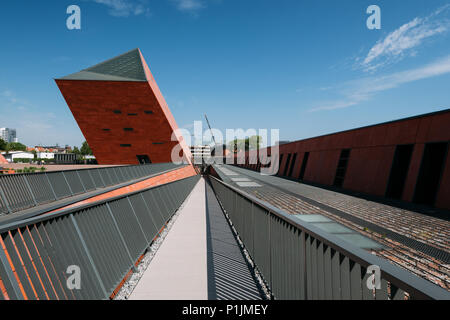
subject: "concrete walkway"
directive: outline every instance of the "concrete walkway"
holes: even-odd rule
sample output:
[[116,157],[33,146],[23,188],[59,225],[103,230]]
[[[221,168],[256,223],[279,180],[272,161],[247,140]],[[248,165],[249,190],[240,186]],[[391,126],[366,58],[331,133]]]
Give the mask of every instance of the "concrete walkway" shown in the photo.
[[229,225],[212,189],[202,178],[195,187],[190,195],[176,220],[129,299],[134,300],[257,300],[263,299],[263,293],[252,272]]
[[206,237],[207,231],[206,219],[205,182],[202,178],[194,188],[173,226],[161,245],[155,256],[131,295],[129,300],[208,300],[207,247]]

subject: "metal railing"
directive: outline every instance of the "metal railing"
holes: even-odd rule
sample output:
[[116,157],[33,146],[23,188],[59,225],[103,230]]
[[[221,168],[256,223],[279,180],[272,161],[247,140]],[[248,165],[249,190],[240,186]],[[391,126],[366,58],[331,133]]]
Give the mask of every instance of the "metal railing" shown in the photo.
[[128,181],[145,177],[152,174],[176,168],[178,165],[171,163],[163,163],[161,164],[155,164],[98,168],[36,173],[5,175],[0,175],[0,215],[12,213],[73,196],[123,183]]
[[[0,299],[108,299],[124,278],[130,271],[167,222],[184,201],[199,180],[199,176],[192,177],[91,204],[51,214],[36,217],[23,221],[0,227]],[[75,272],[78,267],[79,273],[79,287],[73,287]]]
[[[273,206],[211,176],[211,182],[215,192],[224,210],[230,218],[232,224],[276,299],[296,299],[305,300],[328,299],[378,300],[433,299],[450,299],[450,293],[444,289],[380,258],[309,223],[304,222]],[[377,266],[381,270],[379,288],[369,289],[367,283],[369,276],[371,285],[375,275],[365,273],[370,266]]]

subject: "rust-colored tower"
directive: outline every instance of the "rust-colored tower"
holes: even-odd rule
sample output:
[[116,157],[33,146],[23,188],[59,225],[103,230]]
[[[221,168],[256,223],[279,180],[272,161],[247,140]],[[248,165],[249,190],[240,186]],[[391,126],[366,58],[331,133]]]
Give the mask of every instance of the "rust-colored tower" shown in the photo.
[[186,162],[190,163],[190,152],[181,135],[177,135],[176,141],[172,141],[171,136],[178,128],[174,118],[154,79],[139,49],[135,49],[126,53],[74,74],[55,80],[68,105],[96,158],[99,164],[127,164],[171,162],[172,150],[177,147]]

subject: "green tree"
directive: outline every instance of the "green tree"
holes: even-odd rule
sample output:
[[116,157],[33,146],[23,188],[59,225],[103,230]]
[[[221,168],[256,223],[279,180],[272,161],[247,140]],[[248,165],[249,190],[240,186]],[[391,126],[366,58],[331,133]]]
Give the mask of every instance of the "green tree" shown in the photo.
[[88,144],[86,140],[82,145],[80,150],[81,154],[85,156],[86,155],[91,155],[93,154],[91,149]]
[[18,142],[11,142],[13,143],[8,143],[6,149],[8,151],[26,151],[27,147],[23,144]]
[[261,140],[262,142],[262,137],[260,136],[252,136],[248,138],[247,138],[245,142],[246,151],[247,150],[257,150],[260,148]]
[[4,140],[0,138],[0,150],[6,150],[7,148],[7,144]]
[[235,139],[231,142],[229,144],[229,150],[230,150],[235,153],[241,151],[258,150],[260,147],[261,142],[263,137],[259,136],[252,136],[245,139]]
[[76,146],[74,146],[73,149],[72,153],[73,152],[75,154],[80,155],[81,153],[78,147]]

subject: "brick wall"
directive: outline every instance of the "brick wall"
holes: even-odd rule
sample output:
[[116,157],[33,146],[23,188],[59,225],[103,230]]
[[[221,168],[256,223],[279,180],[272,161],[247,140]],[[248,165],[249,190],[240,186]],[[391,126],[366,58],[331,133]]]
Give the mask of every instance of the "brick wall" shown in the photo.
[[[349,190],[379,196],[385,195],[391,171],[392,163],[397,145],[413,144],[413,151],[401,199],[409,202],[413,201],[415,189],[421,166],[425,145],[429,143],[450,141],[450,110],[444,111],[386,123],[288,143],[280,146],[280,154],[284,156],[277,175],[284,176],[288,154],[297,155],[290,178],[298,179],[305,151],[310,153],[303,181],[330,186],[333,185],[340,156],[342,149],[351,149],[344,181],[343,188]],[[450,154],[446,160],[434,205],[439,208],[450,209]],[[246,168],[252,168],[252,165],[247,164]]]

